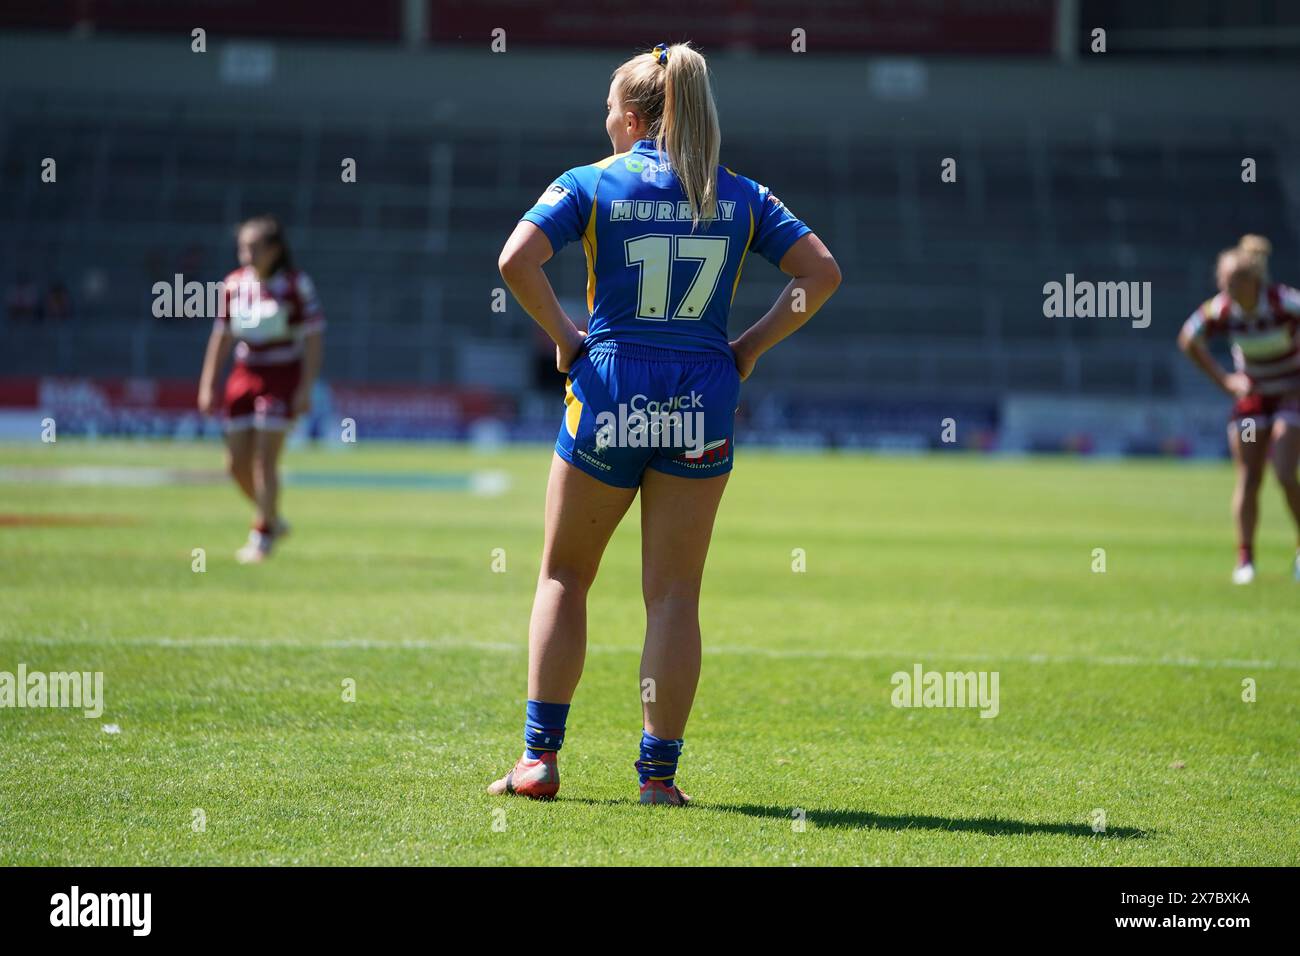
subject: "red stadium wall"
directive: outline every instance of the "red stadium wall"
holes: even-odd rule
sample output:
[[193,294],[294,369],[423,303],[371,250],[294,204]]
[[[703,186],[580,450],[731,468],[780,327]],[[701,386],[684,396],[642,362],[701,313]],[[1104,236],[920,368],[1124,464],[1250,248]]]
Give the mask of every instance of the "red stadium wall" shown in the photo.
[[[1055,6],[1052,0],[1010,0],[976,5],[966,0],[931,0],[921,3],[898,0],[734,0],[709,4],[676,2],[643,5],[616,0],[593,0],[579,9],[565,3],[541,3],[536,0],[426,0],[429,37],[434,43],[488,45],[496,28],[505,29],[508,43],[526,47],[605,46],[626,49],[630,40],[648,46],[656,42],[689,39],[707,49],[789,50],[793,28],[805,29],[809,50],[971,55],[1049,55],[1053,47]],[[0,27],[98,31],[187,33],[198,26],[219,35],[399,42],[403,35],[403,0],[274,0],[6,0],[0,7]]]
[[893,0],[734,0],[708,4],[696,3],[638,4],[615,0],[592,0],[577,8],[561,3],[547,6],[515,0],[429,0],[429,31],[434,42],[486,44],[495,28],[505,29],[508,43],[524,46],[612,46],[625,49],[632,37],[645,45],[689,39],[705,49],[790,49],[793,28],[806,30],[808,49],[933,54],[1051,54],[1053,47],[1055,4],[1050,0],[1005,0],[997,3],[973,4],[966,0],[932,0],[922,3]]
[[156,32],[188,34],[195,28],[203,28],[211,35],[314,38],[359,41],[398,42],[402,34],[402,0],[369,0],[364,4],[341,0],[149,0],[5,0],[0,5],[0,27],[51,29],[89,29],[113,32]]

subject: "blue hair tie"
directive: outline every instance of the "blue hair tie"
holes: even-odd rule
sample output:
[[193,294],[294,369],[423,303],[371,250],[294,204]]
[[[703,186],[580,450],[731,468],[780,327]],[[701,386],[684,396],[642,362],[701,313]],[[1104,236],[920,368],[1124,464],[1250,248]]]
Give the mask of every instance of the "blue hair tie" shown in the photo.
[[656,57],[658,64],[667,66],[669,55],[668,44],[664,43],[660,43],[654,47],[652,52]]

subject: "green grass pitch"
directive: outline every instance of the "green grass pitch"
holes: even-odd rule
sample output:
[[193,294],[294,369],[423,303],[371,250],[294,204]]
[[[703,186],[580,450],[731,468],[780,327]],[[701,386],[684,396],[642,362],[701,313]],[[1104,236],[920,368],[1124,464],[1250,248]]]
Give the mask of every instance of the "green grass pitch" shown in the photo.
[[[678,779],[697,802],[685,810],[637,805],[633,766],[640,727],[637,669],[642,623],[636,507],[614,539],[591,598],[588,666],[571,713],[559,800],[542,804],[482,792],[520,753],[528,615],[538,564],[547,448],[481,452],[459,447],[370,445],[290,451],[289,471],[339,477],[289,485],[283,506],[295,532],[271,564],[245,568],[233,562],[249,513],[229,485],[85,486],[14,480],[15,468],[123,465],[196,470],[221,466],[216,445],[63,441],[0,449],[0,671],[103,671],[107,708],[97,720],[63,709],[0,709],[0,864],[763,864],[1294,865],[1300,862],[1300,587],[1288,578],[1292,535],[1274,484],[1265,485],[1258,584],[1232,587],[1227,464],[765,453],[742,448],[717,527],[703,591],[704,670]],[[904,709],[891,706],[891,675],[920,663],[926,670],[999,672],[1001,712],[987,720],[971,709]],[[510,482],[500,495],[343,481],[347,475],[458,474],[500,471]],[[192,548],[206,548],[206,572],[192,571]],[[1106,573],[1093,572],[1096,548],[1105,549]],[[795,548],[806,554],[806,571],[792,571]],[[1244,679],[1254,680],[1256,700],[1243,701]],[[493,571],[495,549],[504,549],[505,572]]]

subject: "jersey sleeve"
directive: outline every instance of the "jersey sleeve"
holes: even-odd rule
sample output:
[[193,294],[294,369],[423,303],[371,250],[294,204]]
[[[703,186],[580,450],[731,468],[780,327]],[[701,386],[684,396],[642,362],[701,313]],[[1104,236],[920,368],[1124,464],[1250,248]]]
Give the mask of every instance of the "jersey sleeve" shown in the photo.
[[1300,319],[1300,290],[1286,285],[1279,284],[1277,288],[1280,308],[1293,320]]
[[777,267],[786,253],[797,240],[813,230],[790,212],[788,208],[767,187],[751,182],[755,191],[754,223],[754,234],[749,247]]
[[1213,316],[1212,309],[1215,299],[1210,299],[1201,304],[1183,323],[1183,333],[1192,339],[1203,340],[1219,332],[1219,324]]
[[325,319],[314,283],[306,273],[298,272],[295,285],[300,306],[294,319],[299,326],[302,335],[323,331],[325,324]]
[[565,172],[544,191],[531,209],[524,213],[520,221],[529,221],[543,230],[551,244],[553,252],[557,253],[564,247],[580,238],[585,228],[593,206],[596,181],[600,172],[592,167],[580,167]]

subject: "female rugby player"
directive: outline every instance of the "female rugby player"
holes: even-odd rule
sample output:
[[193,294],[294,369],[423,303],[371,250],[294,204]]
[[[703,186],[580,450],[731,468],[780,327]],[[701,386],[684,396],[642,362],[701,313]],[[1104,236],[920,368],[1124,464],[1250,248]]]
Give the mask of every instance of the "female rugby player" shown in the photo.
[[[1258,515],[1258,495],[1271,448],[1273,466],[1300,536],[1300,481],[1297,477],[1300,451],[1300,291],[1270,281],[1268,263],[1272,245],[1263,236],[1247,235],[1234,247],[1220,253],[1215,271],[1219,294],[1202,304],[1185,322],[1178,341],[1184,353],[1234,399],[1227,433],[1237,475],[1232,504],[1238,543],[1238,560],[1231,579],[1237,584],[1250,584],[1255,578],[1253,547]],[[1207,348],[1205,339],[1217,335],[1230,336],[1235,371],[1225,372]],[[1300,582],[1300,546],[1291,571]]]
[[[641,669],[644,704],[639,770],[641,803],[684,805],[688,800],[674,780],[700,670],[699,593],[715,515],[733,463],[733,422],[741,384],[764,353],[808,321],[840,284],[839,270],[825,245],[765,187],[718,164],[720,132],[705,59],[686,42],[635,56],[615,70],[608,90],[606,127],[615,155],[563,173],[521,219],[498,258],[501,274],[519,303],[556,343],[558,369],[568,374],[564,412],[548,481],[541,569],[529,627],[529,670],[523,756],[489,791],[549,799],[559,790],[557,753],[562,745],[567,713],[583,668],[587,634],[586,598],[611,535],[640,489],[644,599],[647,621]],[[768,312],[734,341],[728,340],[726,319],[749,251],[774,263],[792,279]],[[541,267],[562,247],[581,238],[586,256],[589,319],[586,337],[562,310]]]
[[217,317],[207,347],[199,387],[199,410],[206,414],[217,408],[216,381],[232,349],[235,361],[224,391],[229,474],[255,508],[249,539],[235,555],[241,563],[258,563],[270,555],[273,545],[288,533],[288,526],[278,514],[279,458],[294,418],[310,410],[310,393],[321,364],[324,321],[313,284],[306,274],[294,269],[282,226],[273,216],[257,216],[242,223],[236,236],[239,267],[224,279],[223,313]]

